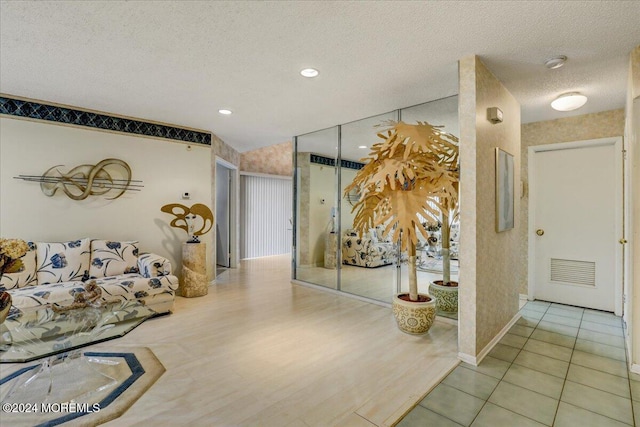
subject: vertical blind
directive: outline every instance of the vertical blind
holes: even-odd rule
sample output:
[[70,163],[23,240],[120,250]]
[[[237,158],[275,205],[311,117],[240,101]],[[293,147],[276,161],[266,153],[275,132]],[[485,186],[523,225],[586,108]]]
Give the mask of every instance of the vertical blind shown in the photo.
[[243,259],[290,253],[292,241],[292,226],[290,220],[292,220],[292,180],[250,175],[241,175],[240,198],[240,257]]

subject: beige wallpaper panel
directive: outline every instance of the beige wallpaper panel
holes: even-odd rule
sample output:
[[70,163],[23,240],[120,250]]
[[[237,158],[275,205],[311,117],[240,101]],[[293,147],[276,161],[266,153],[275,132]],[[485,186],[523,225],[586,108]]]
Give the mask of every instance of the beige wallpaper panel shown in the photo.
[[287,142],[241,153],[240,158],[240,165],[241,171],[286,176],[292,176],[292,142]]
[[[476,357],[518,312],[518,295],[517,278],[519,273],[518,256],[519,220],[515,217],[515,228],[499,233],[495,232],[495,148],[499,147],[514,156],[515,182],[520,182],[520,107],[516,100],[476,56],[460,60],[460,104],[459,108],[461,135],[461,206],[460,303],[459,352]],[[486,120],[486,110],[490,107],[499,107],[503,112],[504,121],[499,124],[492,124]],[[519,212],[519,199],[515,199],[515,212]]]
[[[515,214],[515,228],[499,233],[495,231],[496,214],[495,183],[495,148],[498,147],[514,156],[514,183],[520,183],[520,158],[521,132],[520,105],[501,83],[480,60],[476,58],[476,120],[477,148],[476,219],[478,238],[476,249],[476,271],[477,331],[476,342],[478,352],[482,351],[487,345],[507,324],[516,314],[519,308],[517,279],[519,275],[520,268],[518,255],[520,222]],[[503,112],[503,123],[493,124],[486,119],[486,110],[491,107],[499,107]],[[515,197],[514,213],[519,212],[520,199]]]
[[460,252],[459,257],[461,266],[459,276],[459,352],[473,356],[477,355],[476,346],[476,262],[475,258],[477,234],[476,220],[476,180],[477,176],[476,167],[476,140],[475,121],[476,101],[475,68],[475,56],[470,56],[459,61],[459,111],[460,133],[460,163],[465,167],[461,177],[460,212]]

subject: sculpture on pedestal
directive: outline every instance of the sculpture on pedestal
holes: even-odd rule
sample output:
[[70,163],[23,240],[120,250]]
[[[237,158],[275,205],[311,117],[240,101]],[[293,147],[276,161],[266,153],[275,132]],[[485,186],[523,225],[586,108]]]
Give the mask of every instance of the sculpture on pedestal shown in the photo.
[[[195,204],[190,207],[175,203],[166,205],[161,208],[161,212],[170,213],[176,217],[171,221],[170,226],[185,230],[189,237],[188,243],[200,243],[199,236],[209,232],[213,226],[214,217],[211,210],[205,204]],[[197,220],[201,217],[201,221]]]

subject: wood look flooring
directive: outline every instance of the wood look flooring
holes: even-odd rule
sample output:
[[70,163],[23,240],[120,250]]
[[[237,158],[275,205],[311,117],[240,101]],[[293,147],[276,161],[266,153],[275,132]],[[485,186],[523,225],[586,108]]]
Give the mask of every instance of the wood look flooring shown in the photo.
[[149,320],[124,337],[99,345],[126,350],[126,346],[148,346],[168,370],[124,415],[104,425],[116,427],[135,426],[386,426],[395,424],[453,369],[457,366],[457,326],[437,320],[428,335],[418,337],[405,334],[398,330],[389,308],[290,283],[290,256],[278,256],[243,261],[240,269],[230,269],[210,287],[208,296],[190,299],[177,297],[174,314]]
[[[369,268],[347,265],[342,265],[341,272],[341,291],[348,293],[376,300],[390,305],[394,295],[398,292],[395,283],[396,267],[392,265],[381,266],[373,268]],[[321,267],[303,267],[297,269],[297,279],[303,281],[333,289],[337,289],[337,269],[328,269]],[[417,270],[418,292],[429,294],[429,282],[442,279],[442,273],[436,273]],[[401,291],[408,291],[408,268],[406,264],[401,264]],[[439,312],[438,316],[457,320],[458,313]],[[458,280],[458,274],[451,274],[451,280]]]

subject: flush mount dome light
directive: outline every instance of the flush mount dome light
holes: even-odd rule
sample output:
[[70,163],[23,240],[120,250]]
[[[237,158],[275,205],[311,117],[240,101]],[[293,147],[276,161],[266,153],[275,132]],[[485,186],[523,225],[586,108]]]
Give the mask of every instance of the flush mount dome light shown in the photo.
[[364,149],[369,148],[365,145],[361,145],[357,147],[360,149]]
[[552,108],[558,111],[570,111],[575,110],[583,106],[587,101],[587,97],[577,92],[569,92],[571,93],[566,93],[559,96],[553,101],[551,103]]
[[228,109],[219,109],[218,112],[223,115],[231,115],[232,113],[232,111]]
[[301,69],[300,74],[303,76],[308,78],[312,78],[318,76],[319,72],[317,69],[311,68],[306,68],[302,70]]

